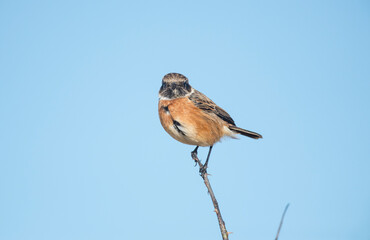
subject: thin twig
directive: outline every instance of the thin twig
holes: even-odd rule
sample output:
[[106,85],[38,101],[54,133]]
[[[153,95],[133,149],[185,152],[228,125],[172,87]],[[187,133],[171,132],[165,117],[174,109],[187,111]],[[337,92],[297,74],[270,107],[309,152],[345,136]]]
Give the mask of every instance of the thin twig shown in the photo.
[[[208,179],[208,175],[206,169],[203,169],[205,170],[201,172],[201,177],[202,177],[210,195],[215,209],[214,211],[216,212],[219,225],[223,240],[227,240],[229,239],[228,236],[229,234],[226,229],[225,223],[222,218],[218,203],[211,187],[210,183]],[[201,163],[197,156],[197,154],[195,151],[191,153],[193,160],[198,164],[200,169],[202,169],[204,165]]]
[[278,240],[279,235],[283,222],[285,215],[289,206],[289,203],[288,203],[285,208],[284,212],[283,212],[279,226],[276,236],[275,240]]

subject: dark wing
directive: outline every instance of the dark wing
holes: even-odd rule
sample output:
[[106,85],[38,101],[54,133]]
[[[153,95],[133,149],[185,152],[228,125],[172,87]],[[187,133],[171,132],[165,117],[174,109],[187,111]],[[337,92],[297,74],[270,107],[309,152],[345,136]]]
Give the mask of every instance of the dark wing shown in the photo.
[[218,106],[210,99],[206,96],[200,92],[194,89],[194,91],[189,97],[189,98],[194,104],[197,107],[208,113],[213,113],[222,119],[230,124],[235,125],[234,121],[227,112]]

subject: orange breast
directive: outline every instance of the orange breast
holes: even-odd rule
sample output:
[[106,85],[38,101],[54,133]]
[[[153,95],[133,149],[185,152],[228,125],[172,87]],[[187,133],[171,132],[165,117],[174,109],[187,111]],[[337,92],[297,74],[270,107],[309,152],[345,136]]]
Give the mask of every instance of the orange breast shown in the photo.
[[[160,121],[163,127],[172,137],[181,142],[187,144],[201,146],[210,146],[220,140],[225,134],[225,130],[226,123],[214,114],[205,112],[198,108],[186,97],[181,98],[170,100],[160,100],[158,104]],[[176,121],[180,124],[179,127],[183,134],[174,126],[174,121]]]

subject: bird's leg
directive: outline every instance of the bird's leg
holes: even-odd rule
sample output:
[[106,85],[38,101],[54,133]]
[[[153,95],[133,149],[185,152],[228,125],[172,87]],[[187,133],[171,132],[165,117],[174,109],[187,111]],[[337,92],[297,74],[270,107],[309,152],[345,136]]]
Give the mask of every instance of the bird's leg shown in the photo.
[[207,173],[208,162],[210,157],[211,152],[213,147],[213,146],[214,145],[210,146],[206,161],[204,165],[202,166],[200,166],[200,170],[198,171],[202,174],[200,175],[205,175],[203,174]]
[[200,164],[200,161],[197,156],[197,151],[199,147],[198,145],[191,153],[191,155],[193,159],[195,162],[195,167],[199,162]]

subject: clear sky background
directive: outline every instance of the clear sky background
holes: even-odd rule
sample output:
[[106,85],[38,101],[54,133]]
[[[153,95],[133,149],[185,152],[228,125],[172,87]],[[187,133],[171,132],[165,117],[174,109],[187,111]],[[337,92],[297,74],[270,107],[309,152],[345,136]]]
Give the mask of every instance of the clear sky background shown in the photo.
[[[169,72],[178,72],[187,76],[191,84],[229,112],[238,126],[261,133],[265,137],[258,141],[242,137],[238,140],[225,140],[214,146],[209,168],[210,178],[228,230],[233,232],[229,239],[274,239],[285,204],[291,203],[280,236],[281,240],[370,239],[370,5],[368,1],[98,1],[0,1],[0,240],[167,239],[188,240],[221,239],[217,221],[209,196],[190,155],[194,147],[175,142],[161,127],[157,112],[158,92],[162,77]],[[204,159],[209,149],[201,148],[198,155]]]

